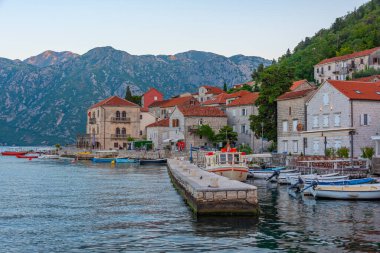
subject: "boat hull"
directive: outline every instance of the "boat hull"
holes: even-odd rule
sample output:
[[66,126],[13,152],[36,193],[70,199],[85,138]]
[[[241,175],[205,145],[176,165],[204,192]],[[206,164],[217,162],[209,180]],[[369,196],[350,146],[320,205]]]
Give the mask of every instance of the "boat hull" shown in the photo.
[[147,159],[145,160],[141,160],[139,161],[140,165],[148,165],[163,164],[161,165],[167,164],[167,159]]
[[133,159],[123,158],[116,158],[116,163],[137,163],[138,161]]
[[91,160],[95,163],[112,163],[110,162],[117,160],[114,158],[97,158],[95,157]]
[[226,177],[232,180],[242,181],[246,181],[248,173],[248,168],[242,167],[219,167],[215,168],[211,168],[206,170],[209,172],[211,172],[216,174],[222,176]]
[[16,155],[17,158],[30,159],[38,158],[37,154],[36,156],[32,155]]
[[312,195],[316,198],[336,199],[349,200],[371,200],[380,199],[380,184],[361,184],[363,185],[343,186],[318,186],[311,190]]
[[41,159],[58,159],[61,157],[58,155],[42,155],[37,158]]
[[21,152],[15,151],[3,151],[5,152],[1,152],[2,156],[12,156],[23,155],[27,154],[27,152],[19,151]]
[[[261,179],[266,179],[273,175],[273,173],[277,170],[269,171],[252,171],[251,169],[250,174],[254,177],[252,178]],[[281,173],[289,173],[296,172],[296,170],[279,170],[281,175]]]

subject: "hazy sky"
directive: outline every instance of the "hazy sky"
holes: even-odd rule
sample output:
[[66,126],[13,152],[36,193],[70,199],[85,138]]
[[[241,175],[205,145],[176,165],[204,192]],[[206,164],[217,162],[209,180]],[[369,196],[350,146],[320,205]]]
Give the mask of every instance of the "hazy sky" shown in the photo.
[[0,57],[23,59],[49,49],[57,51],[67,50],[82,54],[95,47],[108,45],[133,54],[173,54],[193,49],[213,52],[228,56],[236,54],[256,55],[271,59],[279,57],[288,48],[292,49],[306,36],[311,36],[321,28],[328,28],[334,20],[366,2],[368,0],[90,0],[0,0]]

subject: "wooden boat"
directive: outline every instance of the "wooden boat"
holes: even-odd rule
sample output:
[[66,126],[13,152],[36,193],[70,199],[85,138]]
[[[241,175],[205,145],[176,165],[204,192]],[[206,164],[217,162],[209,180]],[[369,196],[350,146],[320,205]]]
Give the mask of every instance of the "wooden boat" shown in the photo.
[[35,154],[25,154],[23,155],[16,155],[17,158],[31,159],[38,158],[39,156]]
[[116,163],[137,163],[138,161],[138,160],[127,158],[116,158]]
[[[337,176],[340,174],[338,173],[331,173],[329,174],[320,175],[316,174],[310,174],[298,176],[294,176],[290,175],[291,176],[287,177],[287,181],[292,185],[299,183],[299,177],[301,177],[302,181],[306,181],[308,179],[314,180],[318,180],[320,179],[322,180],[331,177]],[[344,178],[348,179],[348,176],[341,176],[339,177]]]
[[43,154],[38,157],[40,159],[58,159],[61,157],[58,155],[47,154]]
[[380,199],[380,184],[360,184],[358,185],[345,185],[341,186],[325,185],[319,185],[310,188],[312,195],[316,198],[340,199],[349,200],[371,200]]
[[293,173],[298,171],[296,170],[286,170],[282,168],[284,167],[277,167],[281,169],[275,169],[267,171],[266,170],[250,171],[250,174],[252,174],[254,178],[259,179],[266,179],[270,177],[277,171],[281,174],[282,173]]
[[157,164],[158,165],[162,165],[167,163],[167,159],[165,158],[161,159],[140,159],[139,162],[140,165],[153,165]]
[[288,180],[290,176],[291,177],[296,177],[301,175],[301,173],[299,172],[283,173],[282,174],[280,170],[280,174],[277,178],[277,183],[282,184],[290,184],[290,180]]
[[116,158],[107,158],[95,157],[91,160],[95,163],[111,163],[113,160],[115,163]]
[[248,166],[246,165],[245,152],[237,152],[236,149],[229,149],[229,151],[222,149],[222,151],[209,152],[205,155],[206,163],[205,170],[228,178],[233,180],[244,181],[247,179],[248,171]]

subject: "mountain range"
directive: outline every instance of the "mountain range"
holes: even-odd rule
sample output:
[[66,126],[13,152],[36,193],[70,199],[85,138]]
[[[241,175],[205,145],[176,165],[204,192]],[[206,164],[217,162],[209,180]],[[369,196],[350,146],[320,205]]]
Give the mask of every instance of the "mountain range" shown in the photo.
[[75,143],[76,134],[85,132],[86,116],[86,111],[89,106],[109,96],[114,95],[123,96],[128,85],[135,96],[141,94],[151,87],[155,87],[168,97],[184,92],[195,92],[198,87],[205,84],[222,87],[224,82],[230,85],[250,80],[252,71],[260,64],[268,65],[272,62],[261,57],[238,55],[227,57],[213,53],[198,51],[190,51],[173,55],[134,55],[109,47],[100,47],[93,49],[82,55],[66,51],[62,52],[47,51],[22,61],[0,58],[0,144],[14,145],[49,145],[57,143],[64,144]]

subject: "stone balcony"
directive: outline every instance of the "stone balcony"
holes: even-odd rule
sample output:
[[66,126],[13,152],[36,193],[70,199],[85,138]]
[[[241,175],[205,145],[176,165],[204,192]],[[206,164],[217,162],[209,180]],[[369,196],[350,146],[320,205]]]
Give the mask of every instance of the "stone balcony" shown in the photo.
[[96,124],[96,118],[90,118],[89,120],[89,124]]
[[111,120],[112,123],[131,123],[131,118],[123,117],[112,117]]
[[111,134],[111,139],[118,140],[126,140],[131,136],[128,134]]

